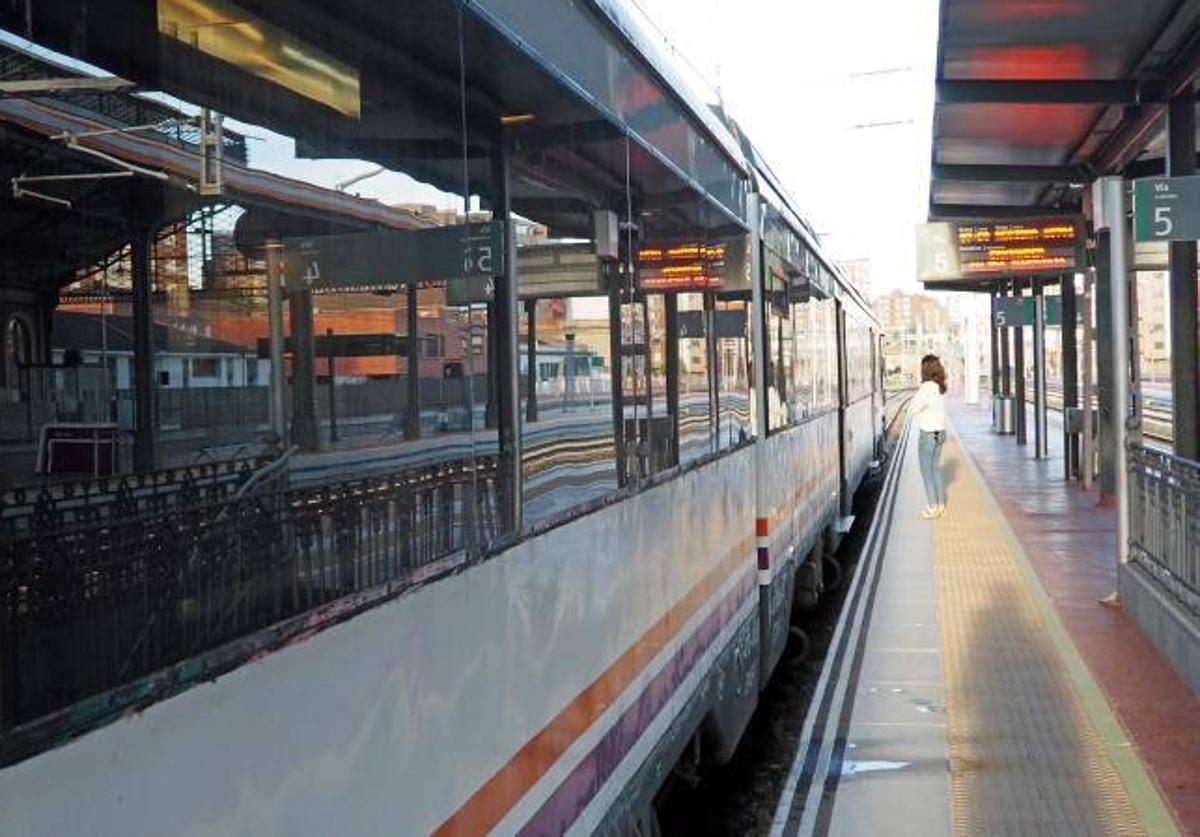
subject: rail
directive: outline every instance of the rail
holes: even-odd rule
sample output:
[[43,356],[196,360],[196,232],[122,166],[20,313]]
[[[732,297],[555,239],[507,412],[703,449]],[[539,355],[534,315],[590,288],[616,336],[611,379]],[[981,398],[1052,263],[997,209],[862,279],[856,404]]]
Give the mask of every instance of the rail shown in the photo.
[[1159,450],[1139,445],[1130,445],[1129,452],[1130,530],[1129,535],[1130,559],[1143,568],[1200,621],[1200,464]]
[[418,577],[424,567],[473,543],[487,543],[496,531],[496,461],[489,457],[406,469],[396,473],[311,487],[251,492],[253,471],[240,467],[241,481],[202,484],[188,479],[168,492],[141,491],[120,484],[101,504],[99,487],[52,495],[45,489],[32,504],[16,494],[0,529],[0,732],[88,702],[119,709],[139,699],[138,680],[343,598]]

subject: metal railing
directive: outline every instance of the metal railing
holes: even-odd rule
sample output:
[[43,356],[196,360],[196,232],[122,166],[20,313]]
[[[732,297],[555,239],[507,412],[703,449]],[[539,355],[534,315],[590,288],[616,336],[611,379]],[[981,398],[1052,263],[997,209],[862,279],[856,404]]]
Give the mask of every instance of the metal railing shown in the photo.
[[239,468],[237,481],[184,478],[165,492],[160,480],[148,480],[157,490],[116,480],[105,494],[94,488],[7,494],[0,525],[0,730],[19,726],[99,695],[119,709],[124,699],[112,690],[138,692],[137,680],[339,599],[413,577],[433,561],[475,543],[487,544],[496,532],[496,461],[488,457],[445,462],[390,474],[311,487],[284,488],[277,469],[254,483],[255,469]]
[[1128,452],[1130,505],[1130,523],[1129,536],[1130,558],[1142,567],[1200,620],[1200,464],[1159,450],[1131,444]]

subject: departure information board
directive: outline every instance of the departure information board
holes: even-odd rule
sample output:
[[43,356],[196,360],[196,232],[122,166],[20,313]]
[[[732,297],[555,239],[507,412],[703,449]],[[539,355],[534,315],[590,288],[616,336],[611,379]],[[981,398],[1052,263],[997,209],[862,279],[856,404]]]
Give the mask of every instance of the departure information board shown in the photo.
[[733,291],[750,289],[749,264],[744,237],[736,237],[719,241],[694,241],[661,243],[648,243],[639,249],[637,282],[640,290],[650,292],[677,291]]
[[985,222],[945,222],[923,225],[918,230],[918,278],[922,281],[932,281],[1073,272],[1082,265],[1082,226],[1076,218],[1056,218]]

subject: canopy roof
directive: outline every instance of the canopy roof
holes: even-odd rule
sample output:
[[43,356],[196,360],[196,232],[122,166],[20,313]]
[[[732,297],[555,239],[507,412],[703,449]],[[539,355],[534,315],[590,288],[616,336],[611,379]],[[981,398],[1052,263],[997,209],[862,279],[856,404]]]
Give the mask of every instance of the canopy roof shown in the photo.
[[1191,0],[942,0],[938,49],[929,218],[995,218],[1082,211],[1083,186],[1098,175],[1116,173],[1139,177],[1163,172],[1163,126],[1167,101],[1182,93],[1190,95],[1200,64],[1200,2]]

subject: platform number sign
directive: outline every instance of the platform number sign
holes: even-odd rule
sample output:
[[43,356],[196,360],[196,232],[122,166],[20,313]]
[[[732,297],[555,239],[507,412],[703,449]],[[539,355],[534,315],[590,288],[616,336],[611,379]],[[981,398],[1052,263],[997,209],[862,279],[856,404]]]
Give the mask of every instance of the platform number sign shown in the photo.
[[1141,179],[1134,182],[1134,228],[1136,241],[1168,241],[1200,239],[1200,176],[1158,177]]

